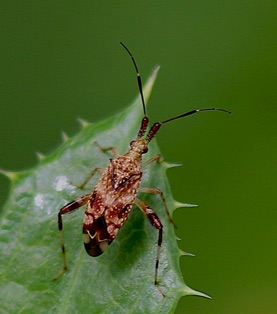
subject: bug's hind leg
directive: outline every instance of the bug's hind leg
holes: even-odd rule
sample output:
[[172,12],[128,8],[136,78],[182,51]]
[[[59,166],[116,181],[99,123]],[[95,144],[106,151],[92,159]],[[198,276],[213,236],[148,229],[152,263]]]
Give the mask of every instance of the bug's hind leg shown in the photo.
[[59,210],[58,217],[58,228],[60,232],[60,239],[62,255],[63,263],[63,269],[52,279],[55,280],[62,276],[67,269],[68,267],[67,268],[66,254],[64,241],[63,228],[62,215],[69,213],[73,211],[86,204],[91,197],[91,194],[87,194],[85,195],[80,197],[70,202],[64,206]]
[[137,198],[136,197],[135,203],[142,211],[147,217],[153,227],[155,227],[158,231],[157,253],[156,258],[155,268],[154,283],[157,288],[162,295],[165,296],[160,287],[158,283],[158,272],[160,256],[162,242],[163,232],[163,227],[162,223],[156,213],[145,203],[141,200]]

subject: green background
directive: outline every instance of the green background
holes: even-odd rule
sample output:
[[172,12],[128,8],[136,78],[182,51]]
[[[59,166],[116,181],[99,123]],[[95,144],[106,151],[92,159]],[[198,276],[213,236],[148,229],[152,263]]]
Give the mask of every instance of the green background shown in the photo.
[[[170,170],[169,175],[174,197],[180,201],[199,204],[197,208],[179,209],[175,215],[180,248],[197,255],[195,257],[182,257],[181,266],[187,285],[213,296],[212,300],[190,297],[182,298],[175,313],[273,313],[276,308],[276,176],[276,23],[276,1],[100,1],[0,1],[1,38],[0,133],[1,144],[0,167],[11,170],[27,169],[37,163],[35,152],[46,154],[61,144],[61,130],[72,136],[80,129],[76,117],[96,121],[112,115],[128,105],[137,93],[136,79],[133,67],[126,53],[117,42],[123,41],[135,55],[144,81],[157,63],[162,66],[150,102],[148,112],[151,120],[163,120],[195,108],[213,106],[229,109],[233,112],[232,116],[212,112],[204,113],[164,126],[157,136],[165,160],[184,163],[182,167]],[[8,193],[8,179],[0,176],[0,201],[2,205]]]

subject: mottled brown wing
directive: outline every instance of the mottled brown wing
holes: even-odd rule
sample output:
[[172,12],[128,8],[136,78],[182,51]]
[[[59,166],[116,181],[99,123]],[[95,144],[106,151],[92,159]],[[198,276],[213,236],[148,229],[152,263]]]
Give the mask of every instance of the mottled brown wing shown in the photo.
[[122,163],[121,156],[110,160],[110,165],[106,168],[98,182],[86,207],[85,216],[83,227],[84,243],[87,253],[92,256],[96,256],[101,255],[116,236],[118,232],[128,217],[135,200],[141,181],[142,172],[135,162],[131,161],[124,165]]

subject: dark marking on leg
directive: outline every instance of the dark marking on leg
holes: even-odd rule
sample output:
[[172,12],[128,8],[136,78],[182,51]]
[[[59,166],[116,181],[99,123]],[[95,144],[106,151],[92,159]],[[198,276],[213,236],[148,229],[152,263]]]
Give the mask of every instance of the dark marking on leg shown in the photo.
[[142,211],[147,217],[153,227],[154,227],[158,230],[159,234],[158,233],[157,251],[155,267],[155,270],[154,283],[157,288],[162,295],[165,296],[160,287],[158,281],[158,272],[160,256],[163,234],[163,226],[161,221],[155,212],[145,203],[141,200],[137,198],[136,197],[135,203]]
[[162,201],[167,215],[169,220],[174,226],[176,229],[176,225],[175,225],[172,217],[170,213],[165,199],[164,194],[160,189],[152,188],[140,188],[139,192],[152,194],[156,194],[160,195]]
[[73,211],[86,204],[90,198],[92,194],[88,194],[83,196],[82,196],[70,202],[61,208],[58,214],[58,228],[60,232],[60,238],[62,254],[63,262],[63,269],[52,279],[55,280],[57,279],[67,270],[66,253],[64,241],[63,228],[62,215],[69,213]]

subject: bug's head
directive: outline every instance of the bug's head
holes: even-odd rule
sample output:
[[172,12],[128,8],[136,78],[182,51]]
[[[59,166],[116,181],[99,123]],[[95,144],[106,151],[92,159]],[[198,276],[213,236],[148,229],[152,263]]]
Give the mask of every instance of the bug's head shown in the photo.
[[131,150],[135,152],[140,155],[144,154],[148,152],[148,144],[146,140],[142,139],[138,139],[130,142],[130,144]]

